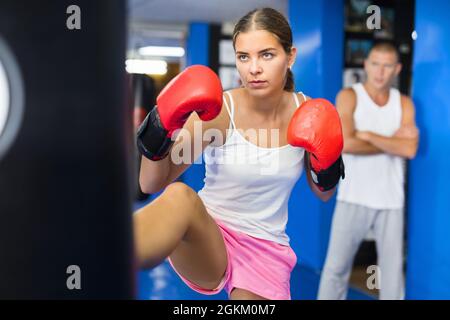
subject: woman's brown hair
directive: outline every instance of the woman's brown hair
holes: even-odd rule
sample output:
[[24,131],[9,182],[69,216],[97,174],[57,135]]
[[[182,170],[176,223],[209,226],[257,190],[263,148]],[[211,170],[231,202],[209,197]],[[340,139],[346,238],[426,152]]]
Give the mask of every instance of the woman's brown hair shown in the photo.
[[[236,39],[238,34],[249,31],[253,29],[260,30],[264,30],[269,32],[276,36],[287,55],[291,53],[292,43],[292,32],[289,24],[285,17],[281,13],[274,9],[270,8],[262,8],[260,9],[256,9],[249,12],[236,23],[233,33],[233,47],[235,48]],[[288,68],[286,82],[284,88],[287,91],[294,91],[294,79],[292,71]]]

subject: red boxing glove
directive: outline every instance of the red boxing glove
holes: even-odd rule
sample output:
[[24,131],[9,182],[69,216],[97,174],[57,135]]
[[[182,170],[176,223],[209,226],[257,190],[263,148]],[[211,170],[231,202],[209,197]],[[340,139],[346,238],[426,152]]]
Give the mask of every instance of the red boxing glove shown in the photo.
[[173,142],[171,138],[174,131],[182,127],[192,112],[197,112],[200,118],[205,121],[212,120],[220,114],[222,103],[222,88],[220,80],[216,74],[208,67],[200,65],[194,65],[186,69],[169,82],[157,97],[157,105],[151,110],[138,130],[137,143],[139,151],[150,160],[159,160],[166,157]]
[[289,124],[288,128],[287,137],[289,144],[303,148],[311,154],[310,160],[312,171],[312,178],[316,185],[323,191],[332,189],[339,181],[340,177],[345,178],[344,167],[341,155],[343,148],[343,136],[340,118],[334,106],[327,100],[318,98],[305,101],[295,112]]
[[195,110],[203,121],[208,121],[213,119],[219,115],[222,105],[222,88],[220,80],[216,74],[208,67],[201,65],[194,65],[186,69],[170,81],[157,97],[157,106],[163,127],[168,131],[169,137],[177,129],[181,128],[191,113]]

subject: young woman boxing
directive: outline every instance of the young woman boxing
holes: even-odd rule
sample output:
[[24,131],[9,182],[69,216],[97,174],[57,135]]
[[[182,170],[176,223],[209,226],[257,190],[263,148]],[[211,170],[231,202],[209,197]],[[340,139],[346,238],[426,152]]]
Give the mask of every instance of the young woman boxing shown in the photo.
[[[186,284],[196,291],[206,294],[214,294],[225,288],[231,299],[290,299],[290,274],[297,260],[285,231],[288,217],[288,202],[293,186],[305,170],[311,188],[320,199],[326,201],[331,197],[343,171],[341,153],[343,145],[341,124],[335,108],[324,99],[308,99],[302,94],[295,93],[291,67],[295,60],[297,50],[293,46],[290,26],[281,13],[269,8],[250,11],[236,24],[233,37],[237,68],[243,87],[223,93],[218,76],[207,67],[193,66],[186,69],[168,84],[158,97],[157,105],[147,117],[138,133],[138,145],[142,155],[140,184],[143,191],[150,193],[164,190],[159,197],[135,214],[134,219],[137,257],[140,267],[153,267],[169,256],[170,263]],[[197,193],[184,183],[174,181],[203,153],[206,166],[205,186]],[[202,148],[194,148],[199,140]]]

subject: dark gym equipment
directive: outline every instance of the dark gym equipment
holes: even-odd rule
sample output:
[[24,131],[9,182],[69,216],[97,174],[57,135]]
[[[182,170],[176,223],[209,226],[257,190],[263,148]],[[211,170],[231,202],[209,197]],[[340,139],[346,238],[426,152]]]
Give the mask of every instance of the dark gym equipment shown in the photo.
[[[132,123],[132,105],[126,103],[125,54],[126,1],[34,1],[2,0],[0,4],[0,64],[5,66],[11,97],[8,107],[5,130],[0,131],[0,299],[132,299],[135,292],[132,237],[132,203],[135,192],[135,152]],[[66,11],[70,5],[77,5],[81,11],[81,30],[69,30],[65,23],[70,15]],[[66,284],[74,274],[70,266],[78,266],[81,289],[70,289]]]

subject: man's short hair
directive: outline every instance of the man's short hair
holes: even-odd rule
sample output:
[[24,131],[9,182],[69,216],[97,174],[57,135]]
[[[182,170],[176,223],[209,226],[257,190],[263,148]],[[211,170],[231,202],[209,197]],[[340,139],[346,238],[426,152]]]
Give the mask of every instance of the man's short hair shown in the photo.
[[387,41],[378,41],[377,43],[376,41],[369,51],[367,57],[369,56],[371,52],[375,50],[385,52],[391,52],[395,53],[397,60],[398,63],[400,60],[399,52],[398,52],[397,48],[394,43]]

